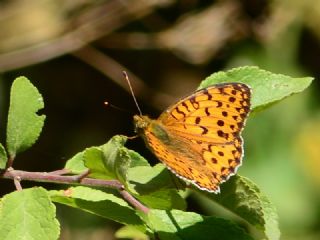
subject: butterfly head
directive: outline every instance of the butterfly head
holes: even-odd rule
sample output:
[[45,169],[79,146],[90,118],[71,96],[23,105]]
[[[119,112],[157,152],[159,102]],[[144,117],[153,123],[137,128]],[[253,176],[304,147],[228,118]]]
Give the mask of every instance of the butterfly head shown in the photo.
[[149,125],[151,121],[151,119],[147,116],[139,115],[135,115],[133,118],[134,122],[135,132],[140,135],[143,134],[143,133],[145,130]]

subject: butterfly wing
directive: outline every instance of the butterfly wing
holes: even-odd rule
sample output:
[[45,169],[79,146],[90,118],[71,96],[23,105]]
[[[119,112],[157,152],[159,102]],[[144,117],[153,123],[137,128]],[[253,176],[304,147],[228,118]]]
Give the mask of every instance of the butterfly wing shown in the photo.
[[250,89],[247,85],[239,83],[228,83],[224,84],[219,84],[200,90],[189,96],[181,100],[177,103],[167,109],[164,113],[160,115],[159,120],[172,132],[178,135],[195,140],[208,140],[208,142],[220,143],[224,144],[239,136],[243,128],[245,121],[250,110],[250,99],[251,93]]
[[[200,188],[211,192],[215,192],[219,191],[219,184],[227,179],[232,175],[241,164],[243,152],[243,142],[240,135],[250,109],[250,89],[247,85],[239,83],[228,83],[216,85],[200,90],[176,103],[165,111],[154,124],[149,126],[144,133],[148,144],[160,160],[172,171],[179,177],[188,181]],[[154,126],[158,124],[168,135],[169,142],[164,141],[154,132]]]

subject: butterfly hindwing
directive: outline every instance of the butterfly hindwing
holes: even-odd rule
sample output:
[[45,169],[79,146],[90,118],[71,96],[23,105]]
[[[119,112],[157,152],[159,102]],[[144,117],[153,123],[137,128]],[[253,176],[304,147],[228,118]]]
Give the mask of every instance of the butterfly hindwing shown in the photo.
[[[218,191],[219,187],[218,188],[219,183],[218,179],[213,177],[212,172],[203,169],[202,157],[198,149],[190,153],[182,150],[182,148],[177,148],[172,145],[169,146],[165,144],[158,138],[153,134],[152,129],[146,133],[147,143],[151,149],[154,154],[177,176],[187,181],[192,183],[198,187],[202,189],[207,191],[214,192]],[[184,148],[191,148],[190,144],[185,142],[179,142],[179,139],[174,139],[175,143]],[[196,161],[193,159],[198,159]]]

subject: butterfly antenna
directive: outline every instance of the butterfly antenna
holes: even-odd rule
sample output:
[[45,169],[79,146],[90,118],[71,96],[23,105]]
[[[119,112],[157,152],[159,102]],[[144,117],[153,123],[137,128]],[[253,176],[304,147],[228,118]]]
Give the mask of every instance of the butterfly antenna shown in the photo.
[[128,75],[124,70],[123,72],[122,72],[129,86],[130,90],[131,93],[134,100],[136,106],[139,112],[139,113],[141,117],[142,113],[137,101],[132,88]]
[[132,114],[133,113],[125,109],[112,104],[110,102],[106,101],[105,100],[103,104],[107,107],[110,107],[120,111]]

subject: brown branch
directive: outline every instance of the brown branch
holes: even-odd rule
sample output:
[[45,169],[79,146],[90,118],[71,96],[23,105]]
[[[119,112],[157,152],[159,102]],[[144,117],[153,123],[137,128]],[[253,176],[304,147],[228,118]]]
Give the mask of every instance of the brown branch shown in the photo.
[[149,209],[150,208],[148,208],[139,202],[137,199],[133,198],[131,194],[123,189],[123,190],[120,191],[120,193],[123,197],[125,199],[133,206],[137,209],[138,209],[145,213],[148,213]]
[[[55,171],[50,173],[46,172],[30,172],[18,170],[14,170],[11,168],[5,171],[0,177],[8,179],[13,179],[17,190],[21,190],[22,188],[19,181],[26,181],[47,182],[61,184],[73,184],[85,186],[104,187],[110,188],[118,190],[125,200],[137,209],[145,213],[149,212],[149,209],[132,196],[130,193],[125,190],[124,185],[120,181],[116,180],[110,180],[96,179],[85,177],[88,175],[88,171],[78,175],[65,176],[61,175],[62,170]],[[68,171],[62,171],[66,173]]]
[[128,92],[130,92],[129,86],[124,79],[122,73],[125,70],[128,74],[136,96],[138,96],[146,101],[151,105],[159,109],[162,109],[166,107],[170,104],[175,101],[174,97],[170,95],[153,89],[148,86],[139,78],[130,71],[130,70],[94,47],[88,45],[72,53],[77,58],[86,63],[108,77],[114,82],[124,89]]
[[157,6],[161,5],[161,1],[147,1],[143,0],[135,1],[124,1],[110,0],[105,3],[87,11],[74,19],[72,19],[65,23],[64,30],[71,29],[70,31],[63,31],[66,33],[56,38],[50,39],[13,51],[0,54],[0,72],[3,72],[27,66],[48,60],[77,50],[85,46],[91,42],[111,33],[128,23],[136,19],[140,19],[149,14],[152,13]]
[[63,175],[71,173],[70,170],[66,169],[58,169],[60,170],[56,170],[48,173],[51,173],[49,174],[59,175]]
[[8,159],[6,166],[6,169],[11,170],[12,168],[12,166],[14,159],[13,155],[12,157],[11,155]]

